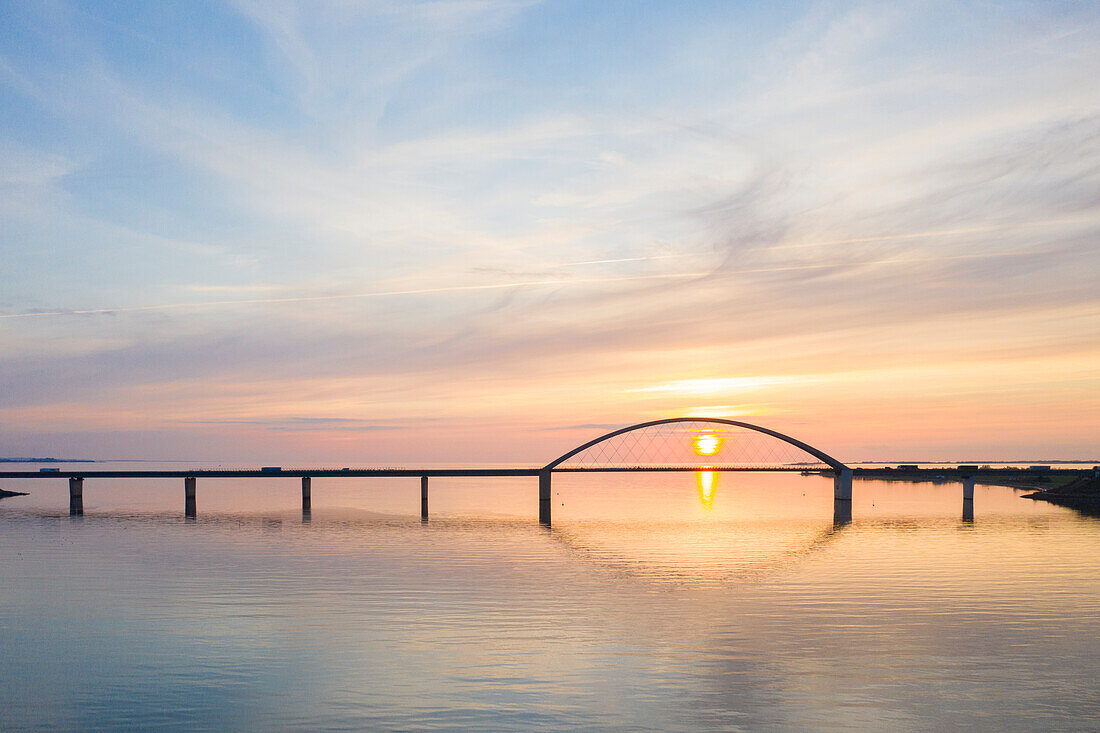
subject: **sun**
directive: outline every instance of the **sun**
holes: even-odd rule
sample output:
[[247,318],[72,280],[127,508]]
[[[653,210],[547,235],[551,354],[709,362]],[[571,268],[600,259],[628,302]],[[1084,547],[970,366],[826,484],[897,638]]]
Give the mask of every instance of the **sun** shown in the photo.
[[713,433],[704,433],[694,437],[693,449],[696,454],[702,456],[712,456],[718,453],[721,447],[721,440],[719,436]]

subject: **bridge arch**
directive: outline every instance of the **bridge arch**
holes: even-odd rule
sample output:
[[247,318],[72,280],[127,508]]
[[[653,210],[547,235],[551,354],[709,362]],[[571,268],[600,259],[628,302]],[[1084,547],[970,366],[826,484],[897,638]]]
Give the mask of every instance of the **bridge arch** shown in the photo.
[[621,435],[655,426],[676,423],[706,423],[736,427],[773,437],[810,455],[829,466],[834,471],[834,500],[838,503],[834,509],[843,508],[842,514],[850,515],[850,504],[852,492],[852,470],[840,461],[812,446],[780,432],[749,423],[721,418],[697,417],[676,417],[650,421],[625,427],[606,433],[571,450],[539,469],[539,490],[540,524],[551,525],[551,484],[553,471],[564,462],[588,449]]
[[620,435],[659,425],[678,423],[707,423],[732,426],[768,435],[808,453],[837,471],[848,470],[846,465],[818,449],[803,442],[779,432],[753,424],[721,418],[697,417],[674,417],[645,422],[614,430],[573,449],[543,467],[544,471],[552,470],[567,460],[588,449]]

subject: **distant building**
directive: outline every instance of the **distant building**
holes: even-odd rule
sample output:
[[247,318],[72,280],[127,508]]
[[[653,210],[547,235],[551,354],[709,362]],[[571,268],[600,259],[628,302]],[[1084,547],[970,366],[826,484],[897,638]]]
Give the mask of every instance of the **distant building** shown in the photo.
[[897,468],[900,470],[918,470],[919,467],[918,464],[899,464]]

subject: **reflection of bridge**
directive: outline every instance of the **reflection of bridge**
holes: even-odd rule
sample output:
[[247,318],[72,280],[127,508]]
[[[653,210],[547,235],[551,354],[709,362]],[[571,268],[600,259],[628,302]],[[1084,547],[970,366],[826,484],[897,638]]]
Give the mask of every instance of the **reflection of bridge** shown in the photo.
[[546,525],[551,523],[551,489],[553,472],[688,471],[805,471],[809,469],[832,471],[834,478],[834,495],[837,517],[851,517],[852,471],[846,465],[812,446],[778,432],[748,423],[718,418],[683,417],[651,421],[615,430],[578,446],[540,468],[451,468],[282,469],[276,466],[258,469],[136,470],[78,470],[42,469],[38,472],[18,471],[0,472],[0,478],[21,479],[68,478],[71,514],[83,514],[83,483],[85,478],[184,478],[185,513],[194,517],[197,478],[301,478],[303,513],[310,510],[312,477],[421,477],[421,518],[428,517],[428,477],[539,477],[539,521]]

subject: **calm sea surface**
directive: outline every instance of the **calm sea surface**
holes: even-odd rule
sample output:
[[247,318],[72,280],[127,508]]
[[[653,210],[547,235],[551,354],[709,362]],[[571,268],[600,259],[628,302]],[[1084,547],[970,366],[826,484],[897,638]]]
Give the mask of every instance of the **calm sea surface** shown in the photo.
[[313,479],[312,512],[303,517],[297,479],[198,480],[197,519],[184,519],[182,480],[85,480],[85,516],[69,518],[66,481],[0,481],[0,487],[33,493],[0,501],[0,729],[316,730],[321,729],[728,729],[1031,730],[1100,729],[1100,519],[1021,498],[1012,489],[978,486],[970,522],[957,484],[855,482],[851,523],[834,523],[831,479],[784,474],[556,475],[553,529],[538,526],[535,479],[432,479],[429,523],[420,520],[417,479]]

